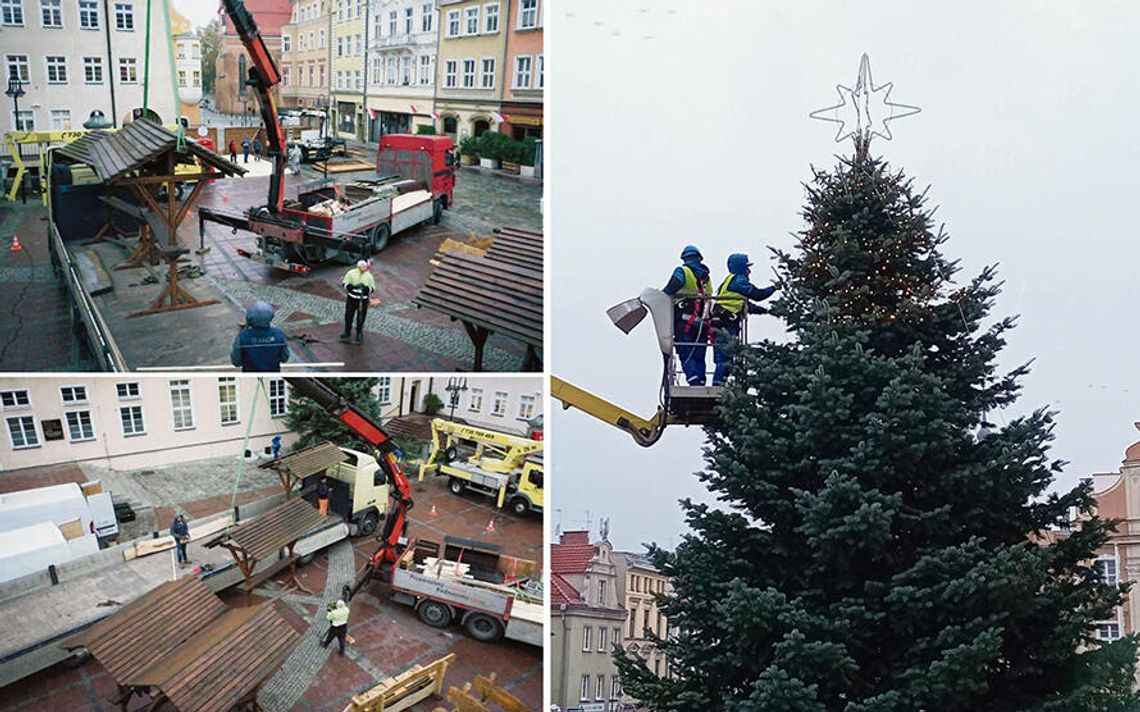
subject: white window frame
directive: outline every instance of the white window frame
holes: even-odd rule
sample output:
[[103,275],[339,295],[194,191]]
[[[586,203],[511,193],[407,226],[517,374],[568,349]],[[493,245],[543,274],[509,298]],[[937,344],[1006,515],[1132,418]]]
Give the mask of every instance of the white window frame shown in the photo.
[[381,405],[390,405],[392,402],[392,377],[388,376],[378,377],[376,401]]
[[[0,391],[0,412],[5,412],[30,410],[32,406],[29,389],[9,389],[11,390]],[[13,401],[11,405],[4,404],[4,400],[9,399]],[[26,402],[20,403],[21,398]]]
[[536,67],[534,88],[539,90],[544,89],[544,55],[539,53],[536,57]]
[[[1098,621],[1094,623],[1095,629],[1094,635],[1097,640],[1105,643],[1112,642],[1121,638],[1121,626],[1119,620],[1105,620],[1103,621]],[[1116,628],[1115,635],[1101,636],[1101,627],[1106,628],[1110,626]]]
[[501,418],[505,417],[509,403],[510,393],[505,391],[495,391],[493,396],[491,416]]
[[483,34],[494,34],[498,33],[500,24],[500,3],[496,2],[483,5]]
[[[63,0],[39,0],[41,27],[47,29],[62,29],[64,25],[63,22]],[[47,15],[50,13],[55,23],[51,24],[47,21]]]
[[458,60],[452,59],[446,59],[444,65],[444,88],[457,88],[458,84],[457,80],[458,76]]
[[421,33],[430,33],[434,31],[434,18],[435,12],[434,3],[430,2],[421,4]]
[[135,28],[134,15],[134,6],[133,2],[125,2],[122,0],[118,0],[114,3],[115,21],[115,27],[116,31],[125,32],[133,32]]
[[388,85],[395,85],[397,82],[397,60],[394,55],[390,55],[385,58],[384,67],[385,67],[384,76],[384,82]]
[[[534,29],[538,27],[538,0],[519,0],[519,10],[516,28],[522,30]],[[529,16],[532,21],[531,24],[525,24],[524,21]],[[528,1],[533,3],[532,7],[527,7]]]
[[580,695],[580,701],[587,701],[591,698],[589,694],[590,690],[591,675],[587,674],[584,674],[581,676]]
[[[193,403],[193,393],[190,379],[171,379],[168,383],[168,392],[170,400],[172,424],[173,430],[178,431],[191,430],[195,428],[195,417]],[[185,402],[180,404],[175,399],[185,398]],[[181,426],[179,422],[179,413],[183,414]]]
[[71,129],[71,108],[53,108],[49,110],[49,125],[52,131],[66,131]]
[[288,415],[289,411],[288,401],[289,397],[289,388],[287,382],[282,378],[273,378],[268,380],[267,387],[267,392],[269,403],[269,412],[271,418],[282,418]]
[[398,33],[398,12],[395,10],[390,10],[388,14],[388,37],[395,37]]
[[[46,83],[52,85],[65,85],[69,83],[67,55],[45,55],[44,59],[45,77]],[[52,71],[53,67],[56,71],[56,79],[52,79]],[[62,71],[62,78],[60,78],[60,71]]]
[[129,382],[116,382],[116,396],[119,401],[123,401],[136,400],[141,398],[141,386],[139,381],[131,381]]
[[414,7],[409,5],[405,8],[404,15],[404,24],[405,34],[410,36],[414,30]]
[[21,27],[25,26],[25,18],[23,4],[23,0],[0,0],[0,23],[4,26],[17,27]]
[[412,65],[410,56],[405,55],[400,58],[400,81],[402,86],[410,86],[412,83]]
[[66,406],[83,405],[89,403],[88,390],[87,386],[83,384],[68,384],[59,387],[60,400]]
[[84,80],[86,84],[97,85],[104,83],[103,74],[102,56],[83,56],[84,74]]
[[596,674],[595,701],[601,701],[605,699],[605,674]]
[[424,54],[419,56],[418,67],[418,83],[422,86],[430,86],[432,78],[432,55]]
[[29,56],[24,54],[7,54],[5,57],[6,79],[10,79],[13,74],[13,69],[16,69],[15,74],[19,80],[26,84],[30,83],[31,77]]
[[[218,378],[219,418],[222,426],[240,424],[240,403],[237,378],[232,376]],[[232,412],[232,417],[226,417]]]
[[610,700],[619,700],[621,695],[620,678],[617,674],[611,676],[610,695]]
[[[492,90],[495,88],[496,66],[496,58],[492,57],[483,57],[480,61],[479,68],[480,72],[479,85],[479,89]],[[489,72],[488,69],[488,62],[489,64]]]
[[[1094,563],[1094,566],[1097,570],[1103,585],[1115,587],[1119,582],[1119,568],[1115,556],[1109,555],[1103,555],[1098,557]],[[1111,572],[1107,572],[1108,567],[1107,564],[1111,564]],[[1102,569],[1102,564],[1106,565]]]
[[519,399],[519,406],[517,419],[523,421],[528,421],[534,418],[537,410],[537,405],[538,397],[530,394],[522,394]]
[[[144,408],[142,404],[128,404],[118,406],[120,427],[124,437],[131,437],[146,435],[146,424]],[[129,430],[126,421],[124,418],[124,412],[129,412],[131,416],[131,425]],[[137,410],[137,418],[138,428],[136,431],[135,426],[136,419],[134,415]]]
[[33,110],[27,109],[11,113],[12,119],[12,125],[19,131],[35,131],[35,115]]
[[463,36],[470,36],[479,34],[480,24],[480,10],[479,6],[472,6],[464,8],[463,21]]
[[461,84],[462,88],[467,89],[474,89],[477,84],[476,80],[477,64],[475,58],[466,58],[462,60],[463,64]]
[[[597,652],[606,652],[607,633],[609,629],[604,626],[599,626],[598,631],[598,635]],[[599,583],[604,583],[604,581],[599,581]],[[604,606],[604,602],[599,604]]]
[[118,57],[118,66],[120,78],[120,84],[134,85],[138,84],[138,65],[137,58],[133,57]]
[[[34,416],[29,414],[7,416],[5,420],[10,444],[13,450],[34,449],[42,446],[43,439],[37,422]],[[12,425],[14,421],[18,424],[19,430],[23,444],[17,446]],[[26,426],[26,421],[30,421],[31,425],[30,433],[32,441],[28,439],[29,432]]]
[[461,11],[457,10],[448,10],[447,23],[447,28],[445,37],[450,38],[460,37],[462,25]]
[[592,643],[593,639],[592,632],[592,626],[588,625],[583,626],[582,643],[582,652],[593,652],[593,647]]
[[[67,433],[68,441],[72,443],[90,442],[96,440],[93,412],[89,409],[65,411],[65,424]],[[74,416],[79,420],[84,414],[87,418],[87,425],[91,434],[86,435],[82,428],[83,424],[81,420],[78,422],[81,432],[81,437],[73,437],[71,417]]]
[[529,89],[532,82],[534,61],[532,55],[517,55],[515,58],[515,64],[512,82],[512,89]]
[[481,413],[484,400],[484,389],[473,387],[470,391],[468,409],[469,412]]
[[282,52],[288,52],[292,51],[292,46],[291,35],[287,34],[282,34]]

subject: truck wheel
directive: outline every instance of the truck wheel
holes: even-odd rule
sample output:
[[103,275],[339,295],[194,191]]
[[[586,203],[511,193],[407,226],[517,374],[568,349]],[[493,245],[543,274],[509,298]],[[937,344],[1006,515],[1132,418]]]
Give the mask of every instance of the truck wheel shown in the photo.
[[379,253],[385,249],[390,239],[390,226],[385,223],[381,223],[374,228],[371,234],[371,245],[373,253]]
[[473,613],[464,622],[464,628],[471,637],[481,642],[490,643],[497,641],[503,636],[504,631],[502,622],[485,614]]
[[360,522],[360,532],[362,536],[366,536],[370,535],[376,530],[379,519],[377,514],[375,511],[371,511],[363,517]]
[[530,503],[523,497],[516,497],[510,502],[511,511],[516,515],[521,516],[530,511]]
[[442,198],[441,198],[434,201],[433,208],[432,224],[438,225],[441,223],[444,209],[443,206]]
[[452,621],[453,616],[450,608],[446,604],[431,600],[423,600],[417,608],[416,612],[421,621],[432,627],[439,628],[447,627]]
[[454,446],[450,446],[445,449],[444,454],[444,459],[445,463],[449,464],[455,460],[457,456],[457,448]]
[[460,495],[466,490],[466,485],[463,480],[455,477],[452,477],[449,482],[449,490],[455,495]]

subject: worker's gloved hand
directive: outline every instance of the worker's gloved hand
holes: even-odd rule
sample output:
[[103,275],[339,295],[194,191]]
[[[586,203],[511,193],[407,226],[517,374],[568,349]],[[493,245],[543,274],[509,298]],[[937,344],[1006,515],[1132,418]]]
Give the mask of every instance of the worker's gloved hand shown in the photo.
[[750,308],[751,313],[756,314],[765,314],[769,313],[767,309],[762,306],[755,305]]

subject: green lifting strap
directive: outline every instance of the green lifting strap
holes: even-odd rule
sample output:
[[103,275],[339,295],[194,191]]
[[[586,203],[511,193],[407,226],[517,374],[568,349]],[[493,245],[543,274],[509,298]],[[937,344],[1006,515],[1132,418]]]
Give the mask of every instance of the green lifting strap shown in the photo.
[[143,114],[144,117],[149,116],[149,105],[148,100],[149,94],[149,90],[151,43],[151,16],[152,0],[147,0],[146,13],[145,57],[144,64],[144,75]]
[[245,461],[244,453],[248,450],[258,402],[263,393],[268,399],[268,394],[264,388],[263,380],[259,377],[255,379],[257,385],[251,403],[247,426],[242,447],[242,455],[239,460],[238,469],[235,478],[231,499],[230,512],[234,511],[241,481],[244,473]]

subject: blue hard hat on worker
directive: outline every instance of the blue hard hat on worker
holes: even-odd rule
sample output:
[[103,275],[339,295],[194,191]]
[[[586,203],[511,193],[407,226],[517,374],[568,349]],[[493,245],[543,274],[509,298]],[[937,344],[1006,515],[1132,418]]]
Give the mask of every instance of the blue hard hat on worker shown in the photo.
[[688,385],[705,385],[705,358],[707,335],[704,313],[705,304],[700,300],[687,298],[707,296],[711,293],[710,274],[699,249],[690,243],[681,250],[682,265],[675,268],[663,290],[665,294],[675,297],[673,335],[675,348]]
[[281,330],[271,326],[275,313],[271,305],[263,301],[257,301],[246,311],[246,326],[236,337],[231,350],[231,363],[244,371],[259,372],[279,372],[281,364],[289,359],[290,355],[285,335]]

